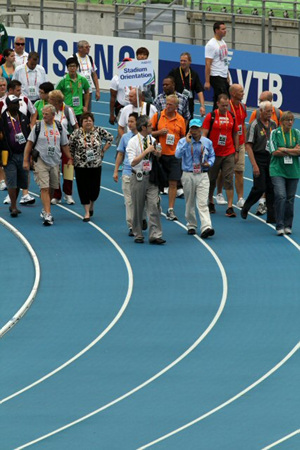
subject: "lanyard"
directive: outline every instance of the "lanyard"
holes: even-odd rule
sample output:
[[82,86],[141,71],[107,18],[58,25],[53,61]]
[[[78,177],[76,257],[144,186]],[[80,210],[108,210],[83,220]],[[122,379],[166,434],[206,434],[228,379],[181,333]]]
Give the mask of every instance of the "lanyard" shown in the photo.
[[[29,77],[28,73],[27,64],[25,64],[25,70],[27,81],[28,86],[30,85],[29,82]],[[35,68],[35,80],[34,84],[36,87],[37,81],[37,72]]]
[[17,116],[17,119],[14,119],[9,112],[8,112],[11,122],[15,135],[16,134],[19,132],[16,130],[15,124],[14,126],[14,120],[18,125],[20,130],[21,130],[21,126],[19,120],[19,116]]
[[65,116],[64,112],[65,108],[65,104],[63,103],[61,111],[60,123],[62,123],[62,119],[63,120]]
[[[84,138],[84,145],[87,150],[88,144],[86,140],[86,134],[84,130],[83,131],[83,127],[82,130]],[[91,143],[90,147],[93,148],[94,144],[94,137],[95,136],[91,135]]]
[[263,128],[262,126],[262,131],[267,140],[270,138],[271,129],[270,128],[270,124],[268,128],[267,127],[267,132],[266,130],[263,124],[262,123]]
[[[281,127],[283,139],[284,139],[284,143],[287,148],[290,148],[286,146],[288,145],[287,144],[285,134],[283,130],[283,127]],[[292,130],[290,130],[289,133],[289,144],[291,147],[292,143]]]
[[[87,56],[85,57],[85,61],[83,61],[79,55],[78,53],[78,56],[80,64],[80,71],[90,71],[91,68],[89,62],[89,57]],[[85,63],[87,67],[85,70],[84,67],[84,63]]]
[[[44,120],[45,133],[46,139],[47,137],[48,145],[50,145],[49,135],[46,123]],[[54,146],[56,146],[56,140],[55,125],[55,121],[53,121],[53,128],[54,142]]]
[[[238,106],[239,108],[239,112],[241,119],[243,119],[242,114],[243,108],[242,110],[241,104],[240,102]],[[234,105],[230,99],[230,104],[233,112],[236,112],[237,110],[237,109]]]
[[[192,84],[191,71],[189,68],[189,89],[191,92],[192,88]],[[184,79],[181,67],[180,68],[180,73],[183,86],[185,89],[185,79]]]
[[[228,112],[226,110],[226,133],[227,135],[228,125],[229,120],[228,117]],[[220,114],[218,109],[217,111],[219,122],[219,128],[221,134],[221,129],[222,125],[220,119]]]
[[[72,83],[77,83],[78,81],[78,79],[77,76],[75,80],[72,80],[70,77],[70,89],[73,96],[74,93],[73,87]],[[77,85],[77,92],[79,95],[79,89]]]

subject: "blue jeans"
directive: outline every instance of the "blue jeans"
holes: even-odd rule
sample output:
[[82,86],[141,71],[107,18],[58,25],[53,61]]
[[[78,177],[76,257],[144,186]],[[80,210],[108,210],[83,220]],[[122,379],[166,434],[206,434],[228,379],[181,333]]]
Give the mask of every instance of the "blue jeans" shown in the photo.
[[271,177],[274,188],[274,203],[276,219],[276,229],[279,230],[286,228],[292,228],[292,225],[294,213],[294,201],[298,183],[299,179],[290,179],[282,177]]

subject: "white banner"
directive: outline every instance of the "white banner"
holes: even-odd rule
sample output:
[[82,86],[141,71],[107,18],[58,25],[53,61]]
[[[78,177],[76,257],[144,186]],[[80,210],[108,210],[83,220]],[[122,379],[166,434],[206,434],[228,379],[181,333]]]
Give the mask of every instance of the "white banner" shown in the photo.
[[138,86],[149,85],[154,84],[155,79],[153,69],[152,60],[135,60],[131,61],[120,62],[118,66],[119,72],[119,84],[121,88],[132,86],[134,87]]
[[97,70],[100,85],[100,89],[110,90],[110,81],[114,75],[118,73],[118,63],[127,57],[134,59],[136,50],[141,46],[145,47],[149,50],[155,72],[158,73],[158,50],[159,42],[157,41],[121,38],[81,34],[65,33],[54,31],[46,31],[20,28],[12,28],[8,27],[7,31],[10,39],[8,47],[13,48],[13,43],[15,36],[25,36],[25,49],[27,52],[36,51],[40,54],[40,63],[45,69],[48,76],[48,80],[56,84],[66,73],[65,63],[66,59],[77,51],[77,42],[81,40],[86,40],[91,44],[90,54],[94,60]]

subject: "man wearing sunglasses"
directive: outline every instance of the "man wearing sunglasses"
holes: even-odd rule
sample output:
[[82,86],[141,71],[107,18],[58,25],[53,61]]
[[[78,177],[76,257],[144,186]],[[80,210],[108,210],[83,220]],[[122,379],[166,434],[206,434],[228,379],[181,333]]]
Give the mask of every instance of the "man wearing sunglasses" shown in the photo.
[[25,50],[25,38],[21,36],[16,36],[14,41],[15,61],[15,66],[18,66],[27,63],[28,58],[28,54]]

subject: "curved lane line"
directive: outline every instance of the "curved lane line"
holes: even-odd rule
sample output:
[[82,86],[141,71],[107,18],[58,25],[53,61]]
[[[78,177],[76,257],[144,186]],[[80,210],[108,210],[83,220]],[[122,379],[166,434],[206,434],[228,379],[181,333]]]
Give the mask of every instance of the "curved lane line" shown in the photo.
[[247,393],[261,383],[275,372],[291,358],[296,352],[300,347],[300,343],[298,343],[282,360],[269,371],[255,382],[239,393],[225,402],[192,421],[153,441],[143,446],[138,448],[137,450],[143,450],[152,446],[180,432],[190,427],[217,412],[241,397]]
[[24,303],[18,311],[14,315],[0,330],[0,338],[2,338],[24,315],[28,310],[32,304],[37,293],[41,275],[39,261],[37,256],[31,245],[28,241],[17,229],[4,219],[0,218],[0,223],[4,226],[16,236],[22,243],[25,247],[29,253],[32,259],[35,270],[35,278],[33,286],[31,291],[28,297]]
[[[102,333],[87,346],[82,350],[67,361],[46,375],[37,380],[31,384],[16,392],[0,400],[0,405],[25,392],[46,380],[68,366],[79,358],[92,348],[96,344],[110,331],[119,320],[122,316],[127,307],[131,297],[133,288],[133,276],[132,269],[127,257],[123,251],[115,241],[103,230],[92,222],[87,223],[93,227],[109,240],[121,255],[125,263],[127,269],[128,275],[128,288],[126,296],[124,301],[119,311],[110,324],[106,327]],[[71,213],[77,217],[81,219],[84,217],[66,207],[61,205],[56,205],[59,207]]]
[[[134,394],[154,381],[163,375],[184,359],[187,356],[196,348],[215,326],[219,319],[224,309],[226,303],[228,291],[228,284],[225,270],[220,260],[214,251],[198,236],[194,235],[193,237],[199,241],[211,254],[215,260],[221,273],[223,284],[223,291],[221,301],[218,309],[213,319],[207,328],[191,346],[175,360],[155,375],[128,392],[103,406],[80,418],[57,429],[17,448],[14,450],[20,450],[42,441],[48,438],[84,421],[120,402],[130,396]],[[177,225],[187,230],[187,227],[182,224],[179,221],[175,221]]]
[[293,432],[285,436],[279,440],[276,441],[266,447],[265,447],[261,450],[268,450],[272,448],[289,439],[293,437],[298,434],[300,434],[300,429],[298,429]]

